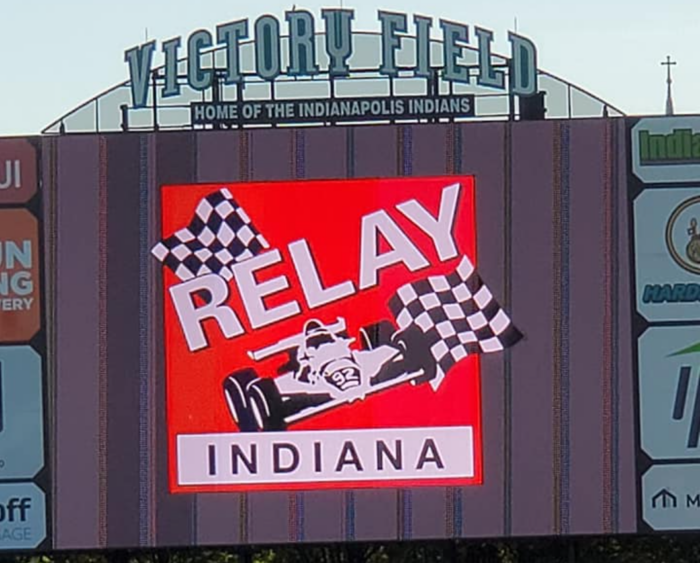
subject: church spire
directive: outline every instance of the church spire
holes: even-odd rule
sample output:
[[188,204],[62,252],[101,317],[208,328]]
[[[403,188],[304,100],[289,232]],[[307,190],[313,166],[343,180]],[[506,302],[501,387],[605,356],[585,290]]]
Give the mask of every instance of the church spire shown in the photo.
[[671,60],[671,58],[668,54],[665,61],[660,64],[667,67],[667,88],[666,107],[665,114],[668,116],[674,115],[674,111],[672,95],[672,84],[671,67],[677,64],[676,62]]

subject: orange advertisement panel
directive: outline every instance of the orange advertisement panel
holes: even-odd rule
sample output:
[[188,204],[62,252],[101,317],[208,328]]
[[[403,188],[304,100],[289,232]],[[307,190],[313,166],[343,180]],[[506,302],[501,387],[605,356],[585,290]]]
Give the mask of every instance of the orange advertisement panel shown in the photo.
[[475,186],[472,176],[163,186],[162,191],[162,240],[151,251],[163,264],[165,338],[170,481],[172,492],[306,489],[481,484],[483,480],[481,432],[480,353],[499,353],[521,336],[477,272]]
[[27,139],[0,139],[0,204],[19,204],[28,202],[35,194],[38,188],[37,167],[37,155],[35,149]]
[[0,342],[28,342],[40,329],[40,253],[38,237],[38,222],[27,210],[0,210]]

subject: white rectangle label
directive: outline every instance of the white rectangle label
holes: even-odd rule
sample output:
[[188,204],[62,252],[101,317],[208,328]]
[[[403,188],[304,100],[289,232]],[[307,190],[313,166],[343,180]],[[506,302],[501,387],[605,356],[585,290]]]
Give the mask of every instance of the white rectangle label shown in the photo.
[[177,441],[178,485],[255,485],[260,484],[389,480],[406,479],[412,480],[474,477],[474,453],[473,428],[469,426],[427,428],[312,431],[179,435]]

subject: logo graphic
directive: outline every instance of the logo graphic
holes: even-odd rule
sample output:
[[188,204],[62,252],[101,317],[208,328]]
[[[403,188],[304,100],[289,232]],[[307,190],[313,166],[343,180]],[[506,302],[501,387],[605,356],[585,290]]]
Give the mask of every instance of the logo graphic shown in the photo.
[[695,133],[691,128],[676,128],[669,134],[653,134],[648,130],[639,130],[638,135],[639,158],[641,164],[647,166],[655,166],[669,164],[700,164],[700,133]]
[[40,291],[38,229],[37,220],[26,210],[0,210],[0,342],[28,342],[40,328]]
[[661,183],[694,182],[700,180],[700,117],[691,117],[676,116],[672,117],[642,118],[633,128],[631,133],[632,149],[632,168],[635,175],[643,182],[648,184]]
[[29,346],[5,346],[0,348],[0,480],[13,479],[31,479],[44,467],[44,437],[43,426],[44,422],[42,388],[42,366],[40,356]]
[[697,458],[700,441],[700,352],[697,327],[687,326],[683,327],[653,327],[647,330],[639,340],[639,363],[640,419],[642,448],[653,460],[667,460]]
[[684,201],[675,208],[669,219],[666,229],[666,245],[674,261],[680,266],[686,270],[696,274],[700,274],[700,233],[698,229],[698,218],[700,214],[700,196],[694,196]]
[[17,159],[12,160],[5,160],[4,165],[4,176],[2,180],[0,180],[0,190],[21,189],[22,185],[21,176],[21,162]]
[[7,204],[27,203],[36,192],[38,185],[36,169],[37,165],[35,148],[25,139],[2,139],[0,143],[0,205]]
[[677,496],[668,490],[664,488],[652,497],[652,508],[656,509],[657,507],[664,509],[672,508],[676,508],[678,504]]
[[700,229],[698,223],[700,219],[700,197],[696,188],[655,188],[643,191],[634,203],[635,223],[636,285],[639,312],[650,321],[677,320],[692,320],[700,318],[700,277]]
[[162,187],[163,240],[153,247],[153,255],[164,264],[166,359],[170,447],[171,489],[176,492],[324,487],[477,484],[482,481],[479,353],[500,352],[522,337],[477,273],[473,177],[460,177],[232,184]]
[[700,472],[697,464],[679,464],[655,465],[648,469],[642,478],[642,517],[653,530],[700,530]]
[[44,492],[36,485],[31,483],[5,483],[0,485],[0,550],[15,550],[36,548],[46,539],[46,505]]

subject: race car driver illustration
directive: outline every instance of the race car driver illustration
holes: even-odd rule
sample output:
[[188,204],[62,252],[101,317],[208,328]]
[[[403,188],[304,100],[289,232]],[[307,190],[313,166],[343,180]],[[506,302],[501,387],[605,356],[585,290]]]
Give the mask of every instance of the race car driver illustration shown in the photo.
[[284,430],[291,424],[344,404],[364,400],[367,396],[407,382],[415,385],[432,380],[436,373],[436,364],[431,362],[424,334],[414,325],[398,332],[392,323],[385,321],[360,329],[358,339],[347,336],[345,319],[339,317],[335,323],[327,325],[315,319],[306,322],[302,332],[262,349],[249,352],[250,359],[259,361],[284,352],[288,355],[288,361],[280,366],[276,377],[259,377],[254,369],[246,368],[229,375],[223,383],[224,392],[232,417],[242,432]]

